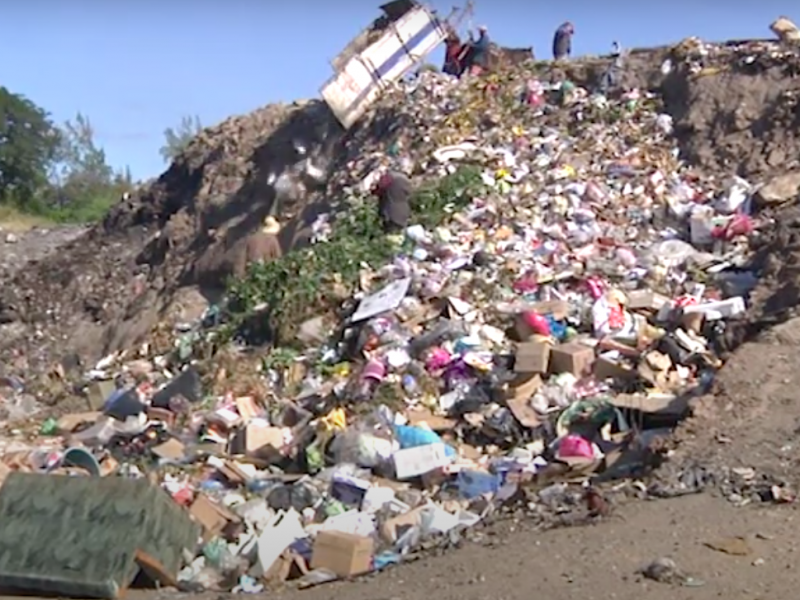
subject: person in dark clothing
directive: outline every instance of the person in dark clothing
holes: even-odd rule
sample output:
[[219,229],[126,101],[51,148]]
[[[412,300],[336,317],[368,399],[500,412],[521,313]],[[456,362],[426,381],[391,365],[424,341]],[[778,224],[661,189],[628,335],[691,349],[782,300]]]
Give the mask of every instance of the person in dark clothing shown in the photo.
[[555,60],[559,60],[570,57],[571,51],[571,40],[574,33],[574,28],[572,23],[568,21],[560,26],[556,31],[553,40],[553,56]]
[[600,89],[601,93],[607,94],[620,85],[620,81],[622,77],[624,65],[622,51],[618,42],[614,41],[612,47],[612,52],[611,56],[613,60],[601,78]]
[[490,45],[490,39],[488,35],[488,30],[484,25],[478,28],[479,36],[477,40],[472,39],[467,45],[467,51],[464,59],[465,67],[473,75],[480,75],[483,71],[487,70],[489,65]]
[[462,72],[463,44],[460,38],[456,32],[451,31],[448,35],[445,41],[445,58],[442,70],[445,74],[460,76]]
[[391,235],[401,233],[408,225],[411,214],[411,198],[413,191],[413,184],[407,176],[399,172],[391,171],[381,176],[373,190],[378,199],[378,212],[383,225],[384,232]]

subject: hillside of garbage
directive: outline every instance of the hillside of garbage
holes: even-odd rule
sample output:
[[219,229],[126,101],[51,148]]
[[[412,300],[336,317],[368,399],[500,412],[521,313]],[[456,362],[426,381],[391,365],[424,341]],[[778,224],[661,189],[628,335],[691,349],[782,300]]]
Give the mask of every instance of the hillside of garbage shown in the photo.
[[[204,131],[156,182],[121,200],[102,223],[40,260],[25,263],[0,290],[0,546],[0,586],[77,596],[114,597],[140,570],[158,583],[188,591],[258,592],[291,580],[304,587],[384,569],[431,550],[458,546],[465,535],[510,514],[539,529],[606,520],[625,500],[670,498],[717,487],[732,504],[795,502],[797,485],[790,460],[774,471],[753,458],[793,435],[769,402],[776,396],[791,405],[793,354],[785,348],[798,344],[793,319],[800,297],[797,71],[800,53],[767,40],[713,44],[690,38],[675,46],[557,63],[509,60],[474,78],[421,72],[390,88],[358,124],[344,132],[324,104],[315,100],[268,106]],[[372,189],[386,169],[411,179],[410,219],[394,237],[380,229]],[[227,281],[248,237],[271,215],[281,223],[282,258],[251,265],[244,279]],[[753,421],[745,406],[765,415],[757,441],[743,442]],[[782,375],[785,384],[768,381],[769,399],[757,399],[767,371]],[[63,519],[59,498],[67,498],[73,519]]]
[[[308,226],[321,209],[360,180],[398,136],[400,122],[405,136],[413,126],[414,147],[404,148],[420,179],[436,175],[436,169],[426,172],[434,144],[453,143],[477,135],[489,135],[507,142],[520,112],[477,90],[482,83],[464,82],[452,86],[455,96],[471,95],[475,111],[456,127],[443,98],[388,94],[359,126],[344,134],[321,102],[310,101],[268,106],[205,130],[156,182],[116,206],[102,224],[46,260],[29,266],[3,287],[0,312],[5,347],[24,351],[27,365],[49,365],[74,352],[91,359],[142,342],[158,323],[179,319],[210,289],[218,290],[231,260],[246,234],[257,227],[264,215],[275,212],[285,224],[281,240],[286,249],[308,234]],[[795,95],[792,76],[799,57],[768,42],[708,46],[691,40],[675,47],[632,51],[627,60],[621,85],[662,95],[664,112],[672,116],[682,158],[708,174],[745,176],[760,184],[770,173],[791,169],[797,156]],[[593,89],[610,63],[610,58],[586,58],[556,68],[547,63],[513,65],[493,76],[492,84],[504,98],[517,96],[532,77],[551,84],[566,80]],[[545,120],[554,125],[570,117],[570,111],[552,107]]]

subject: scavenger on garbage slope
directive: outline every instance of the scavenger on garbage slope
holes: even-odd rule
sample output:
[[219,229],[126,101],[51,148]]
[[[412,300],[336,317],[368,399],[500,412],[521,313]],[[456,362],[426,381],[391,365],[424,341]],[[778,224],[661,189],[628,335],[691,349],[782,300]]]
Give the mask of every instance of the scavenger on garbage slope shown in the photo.
[[555,60],[559,60],[567,58],[571,55],[571,40],[574,33],[574,25],[569,21],[564,23],[556,30],[553,41],[553,56]]
[[459,36],[455,31],[451,31],[445,43],[445,57],[442,72],[449,75],[460,76],[464,70],[462,68],[465,49],[463,44]]
[[267,262],[280,258],[282,251],[278,236],[282,227],[273,216],[268,216],[261,227],[248,238],[242,252],[235,258],[234,275],[241,278],[245,273],[248,265],[256,261]]
[[488,34],[488,30],[486,26],[480,26],[478,29],[478,40],[472,39],[468,43],[468,50],[464,59],[465,65],[471,75],[479,75],[488,68],[489,59],[490,41]]
[[378,180],[373,191],[378,200],[378,209],[384,232],[388,235],[398,235],[402,237],[404,229],[408,226],[411,212],[410,201],[413,190],[413,185],[410,179],[402,173],[395,171],[388,171]]

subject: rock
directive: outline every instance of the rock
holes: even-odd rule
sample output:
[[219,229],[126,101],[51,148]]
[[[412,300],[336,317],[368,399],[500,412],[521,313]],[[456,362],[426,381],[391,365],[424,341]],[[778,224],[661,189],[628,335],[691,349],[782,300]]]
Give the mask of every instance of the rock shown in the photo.
[[18,242],[20,238],[16,235],[12,233],[8,233],[5,237],[5,243],[8,244],[14,244]]
[[772,205],[785,203],[796,198],[800,192],[800,171],[783,174],[772,179],[758,191],[757,196],[758,202],[763,205]]
[[680,584],[687,578],[679,569],[674,560],[666,557],[659,557],[651,562],[639,571],[643,576],[656,582],[671,584]]

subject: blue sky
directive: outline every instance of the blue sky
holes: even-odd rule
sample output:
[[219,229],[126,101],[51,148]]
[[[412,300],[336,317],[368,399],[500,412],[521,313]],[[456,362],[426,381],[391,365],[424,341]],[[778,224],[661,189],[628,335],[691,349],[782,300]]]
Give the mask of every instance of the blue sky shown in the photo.
[[[166,127],[177,124],[184,115],[198,115],[205,126],[271,102],[313,97],[332,71],[328,61],[379,13],[380,0],[271,0],[24,0],[0,5],[3,33],[0,37],[0,84],[23,94],[51,112],[56,121],[64,121],[80,111],[89,116],[112,165],[129,165],[136,178],[157,175],[166,168],[158,153]],[[712,40],[770,37],[768,23],[781,14],[800,20],[797,0],[762,0],[758,2],[710,0],[643,2],[636,0],[572,0],[568,2],[538,2],[531,0],[477,0],[473,25],[486,24],[494,41],[509,46],[534,46],[539,56],[547,58],[553,29],[568,18],[576,25],[573,53],[606,53],[615,38],[626,47],[658,45],[693,35]],[[434,0],[433,6],[446,15],[456,0]]]

